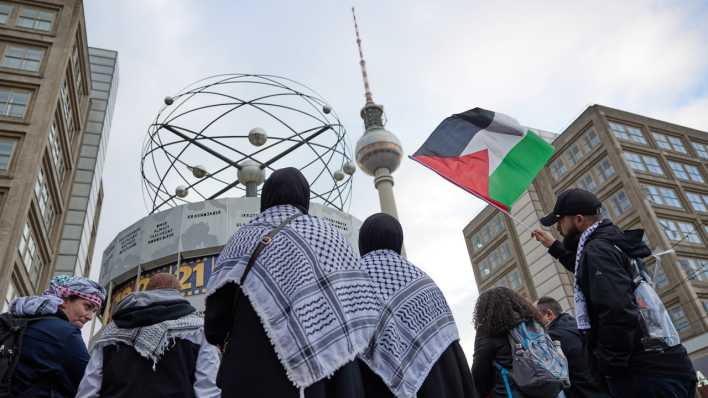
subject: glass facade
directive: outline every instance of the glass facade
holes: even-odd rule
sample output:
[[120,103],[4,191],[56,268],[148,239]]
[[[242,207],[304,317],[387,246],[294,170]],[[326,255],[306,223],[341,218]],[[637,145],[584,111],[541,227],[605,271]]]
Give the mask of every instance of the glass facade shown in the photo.
[[89,104],[89,117],[84,133],[72,189],[56,262],[55,274],[68,274],[85,275],[89,273],[88,264],[90,264],[90,248],[95,237],[96,221],[100,213],[101,179],[112,119],[118,82],[117,52],[89,47],[89,59],[91,67],[91,78],[92,88]]

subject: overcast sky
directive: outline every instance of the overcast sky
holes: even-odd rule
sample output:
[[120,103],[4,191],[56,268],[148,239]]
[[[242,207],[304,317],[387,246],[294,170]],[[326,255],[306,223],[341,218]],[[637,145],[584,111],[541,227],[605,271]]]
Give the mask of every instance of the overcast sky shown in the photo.
[[[438,1],[355,1],[374,99],[385,106],[389,122],[386,127],[400,137],[406,154],[412,154],[444,117],[478,106],[511,115],[525,125],[561,133],[587,106],[597,103],[708,131],[708,5],[703,1],[591,1],[586,2]],[[103,180],[105,194],[94,263],[99,265],[102,251],[118,232],[147,214],[142,197],[139,173],[140,144],[164,97],[198,79],[218,73],[266,73],[287,76],[316,89],[337,111],[347,129],[351,146],[363,131],[359,112],[364,100],[349,3],[336,1],[279,1],[93,0],[85,2],[88,45],[119,51],[120,83]],[[484,207],[483,203],[406,158],[395,176],[395,192],[410,259],[429,273],[442,288],[455,313],[466,353],[471,354],[473,342],[472,311],[477,292],[461,229]],[[362,220],[379,208],[372,178],[356,173],[351,213]]]

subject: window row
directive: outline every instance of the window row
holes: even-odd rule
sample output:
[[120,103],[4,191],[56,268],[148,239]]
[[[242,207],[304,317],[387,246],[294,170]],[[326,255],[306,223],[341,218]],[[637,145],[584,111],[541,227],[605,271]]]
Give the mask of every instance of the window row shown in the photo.
[[478,251],[495,238],[505,230],[504,221],[504,216],[502,213],[498,213],[476,233],[471,238],[471,240],[473,251]]
[[36,285],[44,265],[39,250],[37,243],[37,236],[34,230],[28,222],[26,222],[23,228],[18,247],[19,258],[25,268],[29,274],[32,283]]
[[598,164],[589,171],[578,178],[576,185],[578,187],[594,193],[602,187],[609,179],[615,175],[615,171],[609,160],[605,158],[601,160]]
[[601,142],[599,137],[595,130],[591,127],[583,133],[581,137],[568,147],[568,149],[560,156],[550,164],[551,174],[556,181],[560,180],[567,172],[581,162],[584,157],[592,153],[593,149],[599,146]]
[[659,218],[659,224],[662,230],[668,239],[675,242],[683,242],[695,244],[702,244],[703,242],[699,232],[692,222],[686,222],[662,218]]
[[520,273],[518,269],[513,269],[513,270],[501,277],[495,284],[496,287],[506,287],[514,290],[518,290],[523,287],[523,283],[521,279]]
[[[624,152],[623,155],[625,160],[629,167],[638,172],[650,174],[658,176],[666,176],[665,172],[658,159],[654,156],[630,152]],[[675,177],[680,180],[700,184],[705,183],[704,177],[701,171],[697,166],[671,160],[668,163]]]
[[52,32],[56,16],[56,12],[51,10],[42,9],[20,5],[16,6],[4,2],[0,4],[0,24],[5,25],[43,32]]
[[505,241],[487,255],[486,257],[479,261],[480,272],[484,280],[491,274],[494,269],[497,269],[508,262],[512,257],[511,247],[508,240]]
[[617,220],[629,212],[632,207],[630,200],[624,191],[620,190],[604,201],[603,205],[600,209],[600,213],[603,219]]
[[[656,205],[665,206],[679,209],[683,209],[684,207],[675,189],[672,188],[645,184],[644,189],[650,202]],[[686,192],[687,199],[694,211],[699,212],[708,212],[708,195],[700,193],[690,192]]]
[[[610,131],[614,134],[615,137],[622,141],[648,146],[649,144],[646,138],[640,129],[636,127],[616,122],[609,122]],[[686,155],[690,155],[683,138],[667,134],[652,131],[651,134],[658,148]],[[703,143],[695,142],[691,141],[690,143],[696,153],[701,159],[708,160],[708,145]]]

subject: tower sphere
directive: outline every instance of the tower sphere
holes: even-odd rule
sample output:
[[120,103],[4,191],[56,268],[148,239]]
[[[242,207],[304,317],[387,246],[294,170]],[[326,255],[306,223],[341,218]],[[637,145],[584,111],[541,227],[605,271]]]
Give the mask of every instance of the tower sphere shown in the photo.
[[390,173],[394,172],[399,166],[403,155],[403,151],[400,142],[396,136],[383,128],[375,127],[366,131],[358,141],[355,149],[357,163],[362,170],[369,175],[374,176],[376,171],[383,168],[388,169]]

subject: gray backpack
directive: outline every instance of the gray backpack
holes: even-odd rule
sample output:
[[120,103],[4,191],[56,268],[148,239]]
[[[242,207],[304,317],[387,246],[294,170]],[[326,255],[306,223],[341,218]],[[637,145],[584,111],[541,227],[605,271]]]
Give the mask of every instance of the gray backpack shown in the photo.
[[536,322],[522,322],[515,328],[511,330],[508,337],[512,350],[513,363],[511,372],[495,362],[495,366],[500,370],[508,398],[513,398],[510,381],[512,381],[516,389],[526,396],[532,398],[551,398],[559,396],[563,390],[570,386],[567,360],[562,352],[559,342],[553,342],[542,326]]

